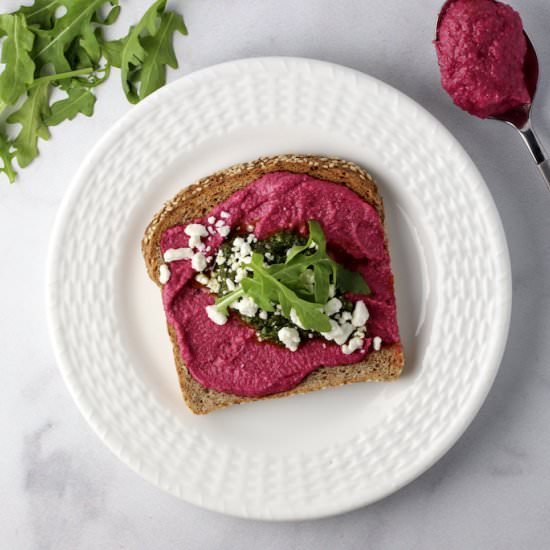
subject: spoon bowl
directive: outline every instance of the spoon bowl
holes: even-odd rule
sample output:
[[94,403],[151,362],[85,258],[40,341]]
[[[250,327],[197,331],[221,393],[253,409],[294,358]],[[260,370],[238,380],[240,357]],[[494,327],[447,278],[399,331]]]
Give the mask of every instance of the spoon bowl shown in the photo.
[[[533,102],[536,94],[539,77],[539,64],[537,54],[532,42],[524,30],[527,46],[527,50],[524,62],[524,73],[525,81],[531,100],[530,102],[511,109],[503,113],[490,116],[490,119],[500,121],[512,126],[519,132],[524,142],[529,149],[550,191],[550,160],[541,143],[534,131],[531,120],[531,114]],[[447,0],[443,5],[438,16],[436,27],[436,42],[439,42],[439,29],[451,5],[458,0]],[[494,3],[500,3],[495,0]]]

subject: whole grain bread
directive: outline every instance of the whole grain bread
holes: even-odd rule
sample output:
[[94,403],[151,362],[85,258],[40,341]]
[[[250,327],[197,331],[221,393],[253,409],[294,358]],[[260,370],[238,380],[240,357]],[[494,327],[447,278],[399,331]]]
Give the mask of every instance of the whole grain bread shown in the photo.
[[[155,215],[146,230],[142,242],[142,252],[150,278],[160,287],[159,276],[159,267],[163,262],[160,241],[165,230],[175,225],[188,223],[192,220],[204,216],[217,205],[229,198],[232,194],[269,172],[282,171],[307,174],[313,177],[345,185],[375,208],[384,224],[384,213],[383,202],[373,178],[364,170],[354,163],[334,158],[306,155],[279,155],[233,166],[215,173],[182,190]],[[404,359],[400,344],[385,346],[379,351],[370,353],[362,362],[344,366],[320,367],[305,377],[301,383],[291,390],[259,398],[238,396],[207,388],[195,380],[184,364],[177,342],[175,331],[168,323],[168,331],[172,344],[182,394],[189,408],[196,414],[205,414],[226,406],[264,399],[284,397],[357,382],[394,380],[399,377],[403,369]]]

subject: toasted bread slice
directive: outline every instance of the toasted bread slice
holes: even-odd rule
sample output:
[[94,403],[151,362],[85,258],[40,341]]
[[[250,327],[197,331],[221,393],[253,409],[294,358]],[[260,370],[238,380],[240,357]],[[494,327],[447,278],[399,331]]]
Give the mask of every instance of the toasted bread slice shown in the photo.
[[[158,278],[160,265],[163,261],[160,246],[161,237],[165,230],[175,225],[188,223],[203,216],[238,190],[246,186],[269,172],[282,171],[307,174],[313,177],[345,185],[375,208],[384,224],[384,212],[382,199],[371,176],[357,165],[348,161],[325,157],[297,155],[283,155],[274,157],[262,158],[252,162],[236,165],[213,174],[182,190],[156,214],[146,230],[142,242],[142,251],[149,276],[158,286],[162,286]],[[369,353],[362,362],[344,366],[320,367],[305,377],[301,383],[291,390],[262,397],[244,397],[217,391],[205,387],[194,379],[184,364],[173,328],[168,324],[168,330],[171,340],[182,394],[189,408],[196,414],[205,414],[227,406],[263,399],[283,397],[356,382],[393,380],[399,377],[403,369],[404,359],[400,343],[387,346],[377,352]]]

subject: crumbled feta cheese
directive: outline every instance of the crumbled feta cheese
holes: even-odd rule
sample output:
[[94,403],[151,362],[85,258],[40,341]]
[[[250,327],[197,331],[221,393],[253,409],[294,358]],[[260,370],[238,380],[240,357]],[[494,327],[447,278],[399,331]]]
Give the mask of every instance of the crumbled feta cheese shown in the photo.
[[251,234],[248,235],[246,240],[247,240],[248,243],[253,243],[257,242],[257,239],[255,235],[251,233]]
[[197,249],[200,250],[204,249],[205,245],[201,242],[201,237],[197,235],[194,235],[189,238],[189,247],[193,249]]
[[228,226],[217,227],[217,232],[224,238],[228,236],[230,232],[230,227]]
[[219,265],[223,265],[226,261],[226,259],[224,255],[220,254],[218,254],[216,259],[216,263]]
[[339,346],[345,343],[353,331],[353,326],[349,323],[345,323],[341,325],[335,321],[331,319],[330,322],[331,326],[331,330],[327,332],[321,333],[324,338],[329,341],[334,340]]
[[226,225],[224,220],[220,220],[222,219],[219,220],[215,223],[215,227],[221,227]]
[[342,333],[341,337],[335,339],[335,342],[340,345],[344,344],[346,342],[353,332],[354,328],[352,324],[346,322],[341,325],[340,325]]
[[293,307],[290,311],[290,318],[291,322],[300,328],[304,328],[294,308]]
[[210,235],[214,235],[215,233],[215,229],[213,227],[209,226],[207,228],[208,232]]
[[171,274],[170,270],[166,264],[161,264],[159,267],[159,282],[164,285],[165,284],[169,281]]
[[373,348],[375,351],[379,351],[381,348],[382,340],[379,336],[375,336],[373,339]]
[[267,260],[271,260],[273,259],[273,255],[269,252],[266,252],[264,255],[264,256]]
[[207,286],[212,292],[217,293],[219,292],[220,288],[220,284],[218,280],[214,278],[211,278],[207,284]]
[[170,248],[172,249],[167,249],[164,253],[163,257],[165,262],[169,262],[176,261],[184,259],[190,259],[193,255],[193,251],[189,248],[175,248],[177,249]]
[[354,327],[360,327],[365,325],[369,318],[369,313],[367,308],[363,301],[357,301],[355,305],[352,316],[352,323]]
[[348,312],[349,311],[345,311],[341,313],[341,320],[344,321],[351,321],[352,319],[352,313]]
[[259,315],[259,318],[263,320],[267,320],[268,316],[267,312],[263,310],[261,310],[258,315]]
[[204,225],[200,224],[192,223],[194,224],[189,224],[185,227],[184,231],[187,235],[191,237],[195,236],[202,237],[207,236],[208,234],[206,227]]
[[192,268],[197,271],[201,272],[205,269],[207,264],[206,259],[206,257],[200,252],[193,255],[191,262]]
[[235,281],[236,283],[240,283],[242,280],[242,279],[246,277],[246,272],[243,268],[239,268],[236,270]]
[[210,246],[211,245],[207,246],[205,250],[208,252],[211,251],[212,247]]
[[240,246],[240,256],[243,258],[249,256],[252,252],[252,250],[250,244],[246,242],[242,242],[244,243]]
[[236,285],[235,284],[231,279],[227,278],[226,281],[226,285],[229,291],[233,291],[236,289]]
[[220,215],[221,215],[222,218],[226,219],[230,217],[230,214],[228,212],[224,211],[222,211]]
[[363,343],[363,339],[356,337],[352,337],[347,344],[342,345],[341,349],[344,354],[348,355],[358,350],[362,347]]
[[228,320],[227,316],[222,313],[218,309],[215,305],[208,305],[205,309],[209,319],[218,325],[224,325]]
[[331,298],[324,307],[324,312],[329,316],[333,315],[341,310],[342,306],[342,301],[337,298]]
[[243,297],[238,301],[236,305],[236,309],[243,315],[249,317],[253,317],[257,314],[258,307],[252,298],[248,297]]
[[252,256],[248,256],[241,259],[244,264],[250,264],[252,260]]
[[209,216],[207,220],[209,224],[213,225],[216,221],[216,218],[213,216]]
[[239,250],[241,247],[245,242],[243,238],[241,237],[236,237],[233,241],[233,245],[232,245],[234,249]]
[[297,350],[300,343],[300,337],[298,332],[295,328],[287,327],[282,327],[278,332],[278,337],[280,341],[284,344],[286,348],[293,352]]
[[205,274],[201,273],[199,273],[199,274],[195,276],[195,280],[199,283],[205,285],[207,285],[208,284],[210,280]]

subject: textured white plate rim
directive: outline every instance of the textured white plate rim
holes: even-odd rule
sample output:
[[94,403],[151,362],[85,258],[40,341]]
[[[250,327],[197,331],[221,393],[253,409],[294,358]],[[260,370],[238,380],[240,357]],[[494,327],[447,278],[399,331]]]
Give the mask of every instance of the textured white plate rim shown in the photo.
[[[411,102],[445,132],[449,141],[459,150],[481,183],[478,190],[484,197],[490,224],[497,233],[495,239],[500,242],[502,252],[499,267],[503,275],[502,284],[504,311],[497,324],[499,337],[495,342],[487,359],[487,364],[477,383],[475,390],[469,397],[460,413],[460,417],[431,450],[429,457],[408,474],[393,484],[389,484],[366,496],[351,497],[345,505],[339,504],[335,507],[328,503],[313,509],[297,513],[271,515],[261,510],[234,511],[218,505],[214,499],[207,503],[193,494],[186,494],[183,498],[190,503],[218,512],[248,519],[287,520],[299,520],[320,518],[340,514],[377,501],[407,485],[435,464],[456,442],[471,423],[485,400],[497,373],[506,344],[510,322],[512,301],[511,269],[507,244],[501,221],[492,197],[481,175],[460,143],[432,114],[403,93],[386,84],[381,84],[396,91],[404,101]],[[139,469],[122,453],[123,447],[115,435],[97,422],[92,413],[91,405],[80,397],[77,379],[71,377],[64,353],[64,344],[61,334],[53,329],[58,319],[54,298],[54,287],[58,277],[56,261],[62,249],[63,228],[72,214],[71,206],[78,198],[80,191],[87,184],[84,175],[98,160],[103,148],[119,130],[138,119],[154,104],[161,102],[170,89],[181,84],[180,78],[153,94],[134,107],[109,129],[87,156],[74,178],[61,204],[52,230],[47,263],[46,290],[48,322],[54,350],[61,373],[67,387],[81,413],[99,437],[118,458],[138,474],[167,492],[182,498],[171,486],[164,483],[161,476],[144,468]],[[261,62],[265,64],[298,61],[312,66],[321,65],[344,69],[358,78],[379,82],[376,78],[343,66],[306,58],[266,57],[230,61],[202,69],[184,77],[185,80],[207,77],[212,73],[221,69],[229,69],[252,62]]]

